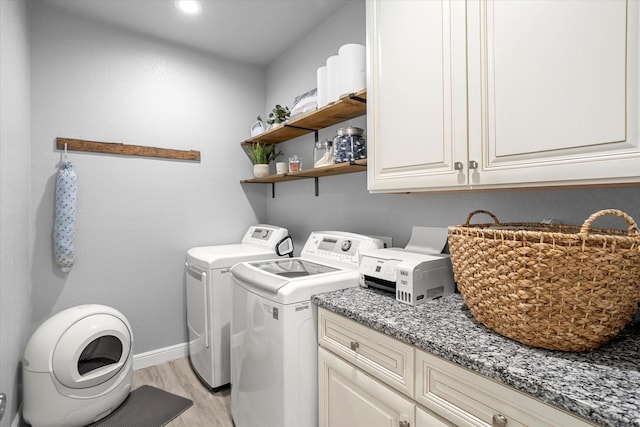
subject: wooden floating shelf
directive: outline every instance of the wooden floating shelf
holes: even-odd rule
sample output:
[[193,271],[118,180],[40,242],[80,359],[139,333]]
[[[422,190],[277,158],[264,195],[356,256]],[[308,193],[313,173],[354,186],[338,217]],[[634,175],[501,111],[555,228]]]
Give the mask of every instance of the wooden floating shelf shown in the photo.
[[254,178],[241,181],[241,183],[272,183],[289,181],[303,179],[316,178],[351,173],[366,171],[367,167],[367,159],[357,160],[352,164],[348,163],[341,163],[323,167],[304,170],[276,175],[271,175],[261,178]]
[[62,150],[66,149],[73,151],[91,152],[133,156],[153,157],[194,161],[200,161],[200,152],[192,150],[187,151],[146,146],[133,145],[129,145],[118,143],[102,142],[65,138],[57,137],[56,144],[57,149]]
[[283,124],[244,141],[240,144],[246,145],[250,145],[257,142],[268,143],[281,143],[325,128],[366,114],[366,89],[359,92],[344,96],[339,100],[316,110],[307,113],[299,117],[289,120]]

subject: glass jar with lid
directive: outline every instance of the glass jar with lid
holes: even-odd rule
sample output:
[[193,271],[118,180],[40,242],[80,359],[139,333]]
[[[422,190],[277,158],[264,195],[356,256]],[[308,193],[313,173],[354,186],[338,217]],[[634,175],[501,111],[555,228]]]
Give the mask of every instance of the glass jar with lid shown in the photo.
[[333,140],[334,163],[349,162],[366,158],[366,140],[364,136],[364,130],[360,128],[351,126],[344,128],[340,128]]
[[326,166],[334,164],[333,158],[333,154],[332,141],[328,139],[323,140],[315,142],[314,153],[314,168]]

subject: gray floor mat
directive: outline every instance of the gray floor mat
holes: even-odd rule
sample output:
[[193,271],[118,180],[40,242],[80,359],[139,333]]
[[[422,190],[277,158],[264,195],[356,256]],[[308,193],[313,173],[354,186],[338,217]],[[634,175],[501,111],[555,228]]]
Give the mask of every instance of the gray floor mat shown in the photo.
[[90,425],[90,427],[162,427],[193,405],[192,400],[182,397],[148,385],[144,385],[132,391],[128,397],[118,409],[104,419]]

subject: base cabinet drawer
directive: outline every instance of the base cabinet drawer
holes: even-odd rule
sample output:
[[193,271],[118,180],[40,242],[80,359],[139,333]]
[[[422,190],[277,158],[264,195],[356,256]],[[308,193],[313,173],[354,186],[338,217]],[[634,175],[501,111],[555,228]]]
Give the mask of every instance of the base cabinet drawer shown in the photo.
[[319,389],[319,427],[336,427],[340,426],[359,427],[415,427],[415,403],[401,394],[385,385],[356,368],[335,355],[320,347],[318,355]]
[[415,399],[420,404],[459,426],[501,427],[536,426],[559,426],[586,427],[594,425],[524,394],[516,390],[474,373],[464,368],[420,350],[416,350],[416,388]]
[[414,357],[413,347],[356,322],[322,308],[318,312],[318,340],[319,344],[388,385],[408,396],[412,398],[414,390],[414,377],[413,373]]

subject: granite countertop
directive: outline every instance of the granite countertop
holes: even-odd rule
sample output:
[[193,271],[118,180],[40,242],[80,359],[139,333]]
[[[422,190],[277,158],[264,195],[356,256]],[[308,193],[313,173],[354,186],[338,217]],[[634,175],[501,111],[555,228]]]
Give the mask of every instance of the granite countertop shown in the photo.
[[311,299],[314,303],[407,343],[536,397],[543,401],[585,418],[598,425],[617,427],[628,426],[640,426],[640,325],[628,326],[616,337],[599,349],[587,352],[568,352],[540,349],[524,345],[493,332],[475,320],[459,293],[415,307],[398,302],[391,295],[375,290],[358,287],[316,295]]

